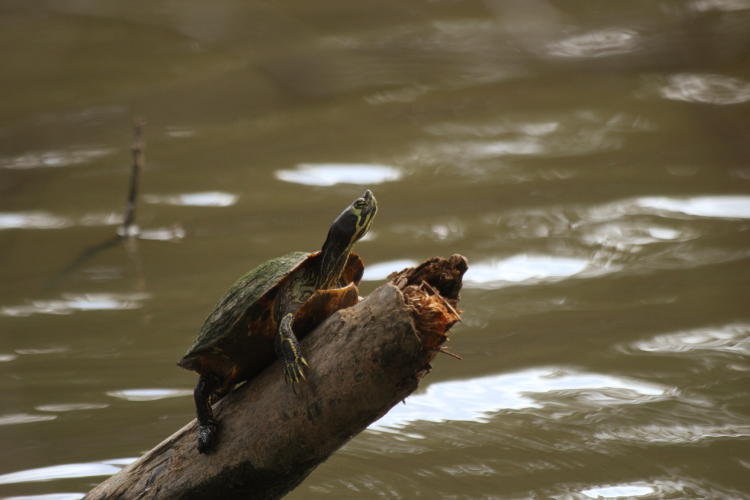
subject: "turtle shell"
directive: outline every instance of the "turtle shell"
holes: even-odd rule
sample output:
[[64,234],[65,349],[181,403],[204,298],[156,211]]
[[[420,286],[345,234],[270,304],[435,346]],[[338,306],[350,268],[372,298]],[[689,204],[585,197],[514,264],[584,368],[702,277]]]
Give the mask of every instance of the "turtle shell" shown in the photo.
[[[292,252],[283,256],[267,261],[245,274],[234,283],[205,321],[198,336],[179,363],[181,367],[201,373],[212,373],[224,379],[227,383],[250,377],[272,362],[274,358],[274,339],[277,334],[277,326],[273,312],[278,290],[283,283],[298,272],[312,272],[318,265],[320,253]],[[338,284],[345,289],[333,293],[333,301],[317,292],[298,310],[293,326],[295,333],[299,339],[338,309],[352,305],[358,301],[358,292],[356,287],[362,276],[364,265],[360,257],[351,253]]]

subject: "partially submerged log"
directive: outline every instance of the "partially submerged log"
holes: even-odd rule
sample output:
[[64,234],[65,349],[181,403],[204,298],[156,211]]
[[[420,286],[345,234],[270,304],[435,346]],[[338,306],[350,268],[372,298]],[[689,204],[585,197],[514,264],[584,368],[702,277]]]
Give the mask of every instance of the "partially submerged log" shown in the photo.
[[276,363],[219,401],[214,410],[222,426],[216,451],[209,455],[200,455],[196,449],[196,424],[194,420],[128,466],[93,489],[85,499],[136,499],[169,498],[195,499],[222,498],[264,499],[279,498],[293,489],[318,465],[340,447],[416,389],[420,380],[431,370],[430,363],[447,339],[447,330],[459,320],[458,297],[467,263],[465,257],[454,255],[448,259],[432,258],[417,267],[392,274],[390,280],[357,305],[337,312],[304,339],[302,345],[309,364],[308,380],[294,391],[285,383],[280,363]]

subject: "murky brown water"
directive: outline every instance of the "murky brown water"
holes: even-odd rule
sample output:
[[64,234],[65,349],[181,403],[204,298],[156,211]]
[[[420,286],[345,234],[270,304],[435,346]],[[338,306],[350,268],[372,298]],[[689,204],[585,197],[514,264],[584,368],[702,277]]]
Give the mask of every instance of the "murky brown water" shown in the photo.
[[[463,294],[466,322],[455,330],[451,347],[465,359],[439,358],[423,389],[341,450],[289,496],[295,498],[750,498],[750,118],[750,2],[743,0],[584,2],[521,0],[470,2],[271,2],[217,1],[118,2],[102,0],[28,3],[18,0],[0,2],[0,263],[0,496],[72,500],[192,418],[193,375],[174,366],[214,303],[236,276],[263,260],[293,249],[316,249],[331,220],[365,186],[373,188],[382,206],[371,237],[357,248],[370,265],[364,292],[374,289],[388,272],[432,255],[465,254],[472,264]],[[126,191],[132,118],[146,117],[148,148],[138,218],[143,234],[133,247],[103,250],[64,277],[58,274],[86,249],[114,235]]]

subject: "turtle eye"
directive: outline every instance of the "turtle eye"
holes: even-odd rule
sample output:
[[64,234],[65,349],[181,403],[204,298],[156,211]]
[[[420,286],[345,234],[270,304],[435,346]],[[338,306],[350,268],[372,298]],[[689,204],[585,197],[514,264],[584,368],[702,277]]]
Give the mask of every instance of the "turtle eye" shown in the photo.
[[362,198],[360,198],[356,200],[353,205],[355,209],[361,210],[362,209],[366,206],[366,201]]

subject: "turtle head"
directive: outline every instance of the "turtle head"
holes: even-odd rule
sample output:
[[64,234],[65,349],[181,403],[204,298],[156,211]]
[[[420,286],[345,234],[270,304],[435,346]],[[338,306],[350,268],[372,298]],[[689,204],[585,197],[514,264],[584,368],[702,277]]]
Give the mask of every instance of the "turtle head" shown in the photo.
[[342,247],[349,248],[366,234],[369,229],[377,211],[377,202],[372,192],[368,189],[360,197],[355,200],[336,218],[331,227],[329,234],[329,238],[333,236]]
[[360,197],[356,199],[335,219],[330,228],[325,242],[321,251],[321,282],[324,287],[329,287],[337,281],[346,263],[352,246],[368,232],[377,210],[377,202],[372,192],[368,189]]

